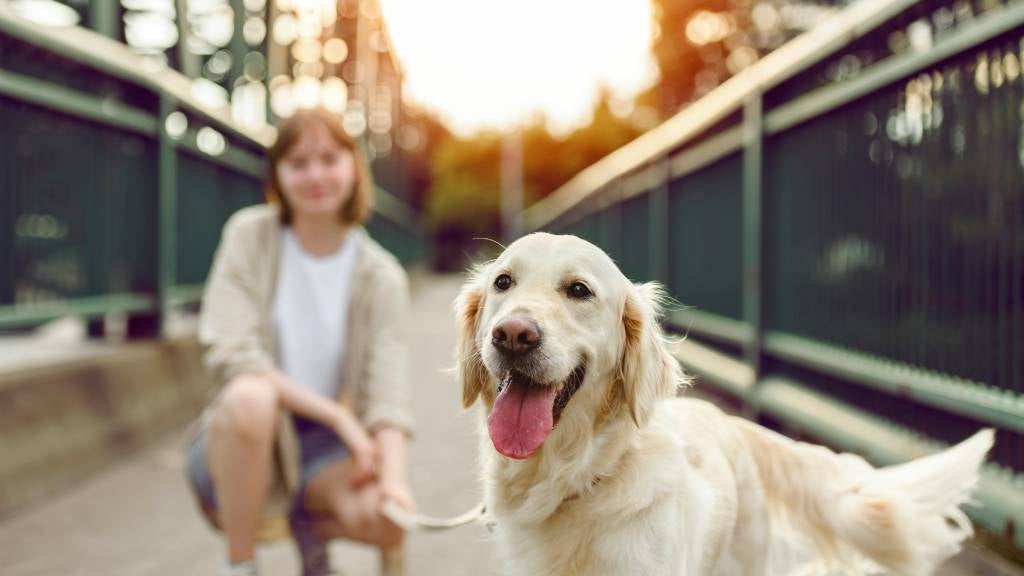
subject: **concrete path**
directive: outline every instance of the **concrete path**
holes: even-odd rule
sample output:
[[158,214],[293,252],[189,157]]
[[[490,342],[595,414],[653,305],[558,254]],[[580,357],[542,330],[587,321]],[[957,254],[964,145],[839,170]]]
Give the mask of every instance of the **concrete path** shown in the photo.
[[[192,576],[214,575],[223,560],[223,542],[200,519],[184,483],[178,437],[169,438],[143,453],[126,456],[123,462],[57,499],[0,522],[0,575],[9,576]],[[432,515],[455,515],[474,505],[480,498],[476,469],[476,414],[461,412],[454,378],[443,370],[451,365],[455,329],[450,307],[459,287],[459,277],[424,276],[414,279],[412,359],[414,400],[420,425],[411,456],[411,474],[414,492],[421,510]],[[438,534],[415,534],[410,541],[410,576],[487,576],[500,574],[494,544],[481,526],[469,526]],[[370,548],[334,543],[331,557],[346,576],[375,575],[377,558]],[[296,558],[289,542],[263,546],[258,556],[265,575],[290,576],[297,574]],[[1019,573],[992,563],[987,555],[969,552],[946,567],[941,576]]]

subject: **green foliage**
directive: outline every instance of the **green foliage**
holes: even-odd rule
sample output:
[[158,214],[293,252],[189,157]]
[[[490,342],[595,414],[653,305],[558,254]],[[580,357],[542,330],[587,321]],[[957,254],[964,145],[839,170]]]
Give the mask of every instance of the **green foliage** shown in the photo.
[[500,161],[501,139],[493,135],[487,135],[467,140],[451,138],[441,143],[431,161],[433,180],[427,192],[426,220],[432,230],[454,228],[482,235],[496,235],[500,203]]
[[[563,136],[555,136],[547,129],[544,118],[536,118],[522,131],[524,202],[529,205],[547,196],[583,170],[632,140],[661,119],[665,119],[733,73],[727,64],[728,57],[735,50],[755,51],[760,56],[794,33],[783,24],[769,35],[754,33],[750,15],[754,2],[749,0],[652,0],[658,32],[651,48],[661,73],[658,83],[635,99],[632,113],[621,117],[613,113],[610,94],[603,92],[594,107],[591,123]],[[423,204],[427,223],[435,237],[455,245],[467,238],[500,236],[501,134],[486,133],[463,139],[451,135],[433,120],[434,125],[423,154],[417,162],[421,169],[416,172],[423,177]],[[700,10],[719,15],[730,25],[730,33],[697,47],[686,38],[686,26]]]
[[[468,139],[449,138],[438,144],[430,160],[432,183],[427,191],[426,215],[428,224],[435,232],[453,228],[481,235],[498,235],[500,218],[500,175],[502,136],[486,132]],[[549,194],[585,168],[636,137],[641,132],[628,121],[613,115],[606,96],[601,98],[594,112],[591,123],[560,139],[548,131],[542,118],[536,120],[523,130],[523,174],[525,203],[529,205]]]
[[[735,57],[729,65],[730,56],[739,50],[756,59],[799,32],[781,16],[771,28],[757,29],[751,17],[755,0],[652,0],[657,31],[651,49],[661,73],[657,84],[634,99],[633,113],[622,118],[613,113],[610,94],[602,93],[594,108],[591,122],[567,135],[557,136],[550,133],[543,117],[536,118],[522,131],[524,202],[529,205],[545,197],[583,170],[635,138],[659,120],[664,120],[739,70]],[[500,194],[501,134],[486,133],[460,139],[450,133],[434,118],[424,115],[419,122],[426,136],[426,143],[411,161],[414,193],[418,205],[424,208],[427,223],[435,236],[466,238],[473,236],[500,236]],[[698,12],[713,14],[728,25],[728,32],[699,46],[687,38],[687,26]],[[782,4],[803,4],[802,0],[782,0]]]
[[650,96],[664,119],[670,116],[695,97],[695,76],[704,69],[712,69],[717,75],[724,73],[724,63],[720,56],[716,58],[715,47],[709,47],[704,54],[688,41],[685,34],[686,26],[692,16],[699,11],[723,12],[729,8],[730,3],[726,0],[651,0],[659,33],[653,43],[652,50],[660,72],[660,79],[650,91]]

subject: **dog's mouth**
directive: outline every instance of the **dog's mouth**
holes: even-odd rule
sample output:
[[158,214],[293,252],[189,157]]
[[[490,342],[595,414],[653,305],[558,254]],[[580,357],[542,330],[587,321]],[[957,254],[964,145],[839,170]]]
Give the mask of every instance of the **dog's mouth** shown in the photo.
[[585,367],[582,363],[564,380],[554,383],[538,383],[517,370],[509,370],[503,374],[498,386],[498,395],[488,419],[488,430],[495,448],[500,453],[513,459],[525,459],[534,454],[553,429],[563,411],[584,380]]

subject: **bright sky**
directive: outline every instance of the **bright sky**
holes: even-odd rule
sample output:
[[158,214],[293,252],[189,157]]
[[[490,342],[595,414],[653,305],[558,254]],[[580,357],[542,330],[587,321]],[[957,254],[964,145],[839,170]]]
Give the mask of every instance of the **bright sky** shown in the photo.
[[554,130],[564,131],[586,123],[601,86],[607,86],[615,96],[627,99],[652,83],[658,74],[650,52],[652,25],[650,3],[645,0],[381,0],[382,11],[396,51],[404,68],[406,97],[423,107],[437,112],[450,128],[463,135],[487,128],[502,128],[527,119],[538,111],[544,112]]

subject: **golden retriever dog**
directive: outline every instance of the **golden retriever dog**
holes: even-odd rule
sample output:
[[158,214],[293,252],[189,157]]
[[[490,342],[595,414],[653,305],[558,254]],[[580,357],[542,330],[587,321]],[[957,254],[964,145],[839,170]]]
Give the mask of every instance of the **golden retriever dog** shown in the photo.
[[457,368],[466,407],[482,401],[481,462],[487,508],[493,519],[506,574],[521,576],[604,576],[641,575],[746,576],[772,574],[860,574],[878,570],[909,576],[930,574],[973,530],[961,509],[977,480],[979,467],[994,438],[987,429],[949,450],[899,466],[874,469],[863,458],[792,440],[740,418],[728,416],[709,403],[674,397],[686,380],[658,323],[663,294],[655,284],[631,284],[603,251],[576,237],[536,233],[516,241],[494,261],[475,270],[455,302],[460,327]]

